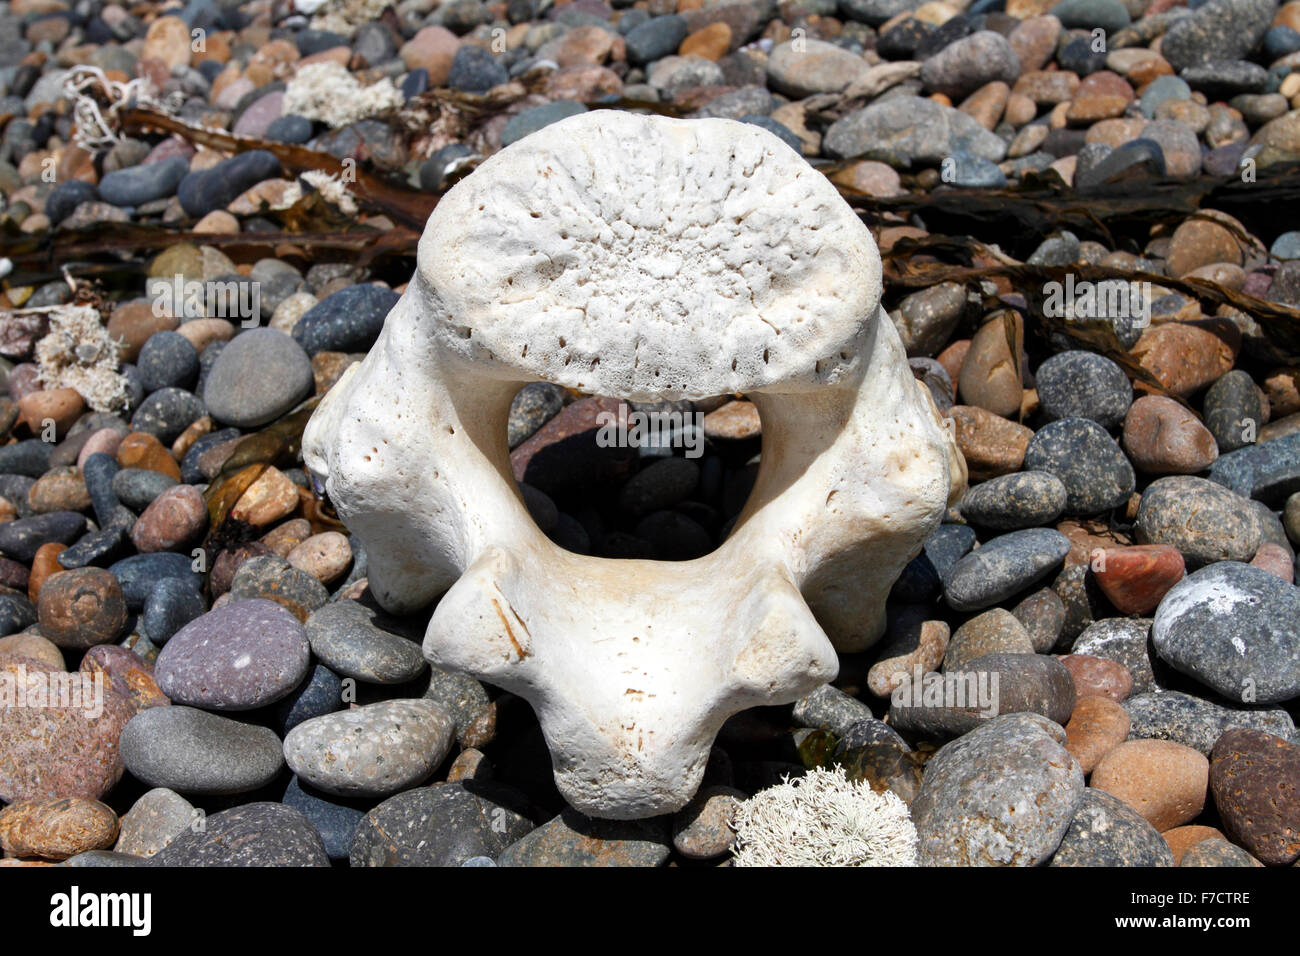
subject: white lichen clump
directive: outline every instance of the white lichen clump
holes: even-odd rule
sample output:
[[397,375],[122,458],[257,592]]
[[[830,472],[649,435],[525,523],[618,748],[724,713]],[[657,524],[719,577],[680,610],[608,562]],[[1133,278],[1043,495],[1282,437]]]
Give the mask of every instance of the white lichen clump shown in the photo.
[[36,343],[35,355],[40,383],[45,389],[70,388],[78,392],[90,407],[97,412],[115,411],[123,407],[127,399],[127,381],[119,372],[119,344],[110,337],[97,311],[90,306],[62,305],[49,310],[51,331]]
[[779,785],[760,792],[740,805],[733,825],[737,833],[734,866],[914,866],[917,862],[918,837],[905,803],[894,792],[875,793],[867,782],[849,782],[841,766],[831,770],[815,769],[800,778],[788,779]]
[[346,184],[336,175],[320,170],[310,170],[303,173],[300,178],[314,188],[325,200],[333,205],[346,215],[355,215],[358,210],[357,204],[349,192]]
[[323,30],[339,34],[349,38],[353,37],[359,27],[380,17],[386,8],[392,4],[393,0],[327,0],[323,4],[312,0],[298,0],[297,7],[300,12],[307,14],[316,13],[311,22],[311,28],[318,30]]
[[283,112],[323,122],[334,129],[401,106],[404,101],[401,93],[388,78],[364,87],[344,66],[332,61],[303,66],[289,82],[285,91]]

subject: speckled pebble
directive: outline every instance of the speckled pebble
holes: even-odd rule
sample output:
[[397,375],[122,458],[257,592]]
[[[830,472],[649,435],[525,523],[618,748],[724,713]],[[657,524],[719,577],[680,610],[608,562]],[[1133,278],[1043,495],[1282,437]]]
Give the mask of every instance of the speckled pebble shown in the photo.
[[1096,514],[1122,505],[1134,491],[1136,479],[1134,469],[1112,437],[1097,423],[1087,418],[1061,418],[1042,427],[1030,440],[1025,452],[1024,467],[1028,470],[1049,472],[1060,479],[1067,491],[1065,513],[1072,515]]
[[961,738],[944,746],[926,765],[922,789],[912,809],[918,833],[921,865],[961,866],[966,865],[1038,865],[1047,861],[1059,846],[1082,801],[1084,789],[1083,773],[1062,746],[1065,735],[1059,726],[1038,715],[1019,714],[999,717]]
[[342,796],[383,796],[424,781],[445,757],[453,741],[453,723],[445,708],[429,700],[390,700],[304,721],[287,734],[284,745],[285,758],[293,772],[320,790]]
[[357,828],[349,859],[352,866],[457,866],[474,857],[495,858],[510,844],[534,829],[529,810],[516,792],[488,783],[449,783],[410,790],[385,800],[368,813]]
[[318,832],[299,811],[280,803],[256,802],[208,815],[202,828],[185,830],[151,859],[154,865],[170,867],[203,866],[244,867],[280,866],[284,867],[329,866],[329,861]]
[[1103,791],[1087,788],[1084,792],[1082,802],[1049,865],[1056,867],[1172,867],[1174,863],[1172,852],[1157,830],[1140,815],[1121,801]]
[[962,515],[973,524],[997,530],[1008,531],[1050,524],[1061,514],[1066,505],[1067,493],[1065,486],[1055,475],[1039,471],[1027,471],[995,478],[972,487],[965,495],[960,504]]

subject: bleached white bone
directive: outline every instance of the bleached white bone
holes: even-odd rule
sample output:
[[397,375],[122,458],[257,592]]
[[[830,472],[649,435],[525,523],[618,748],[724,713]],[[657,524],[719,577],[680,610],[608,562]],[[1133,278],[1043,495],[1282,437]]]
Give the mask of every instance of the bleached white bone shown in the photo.
[[[870,233],[824,178],[777,138],[754,126],[718,119],[686,121],[597,110],[554,124],[495,155],[442,198],[420,241],[417,271],[368,357],[340,380],[321,403],[304,434],[304,460],[368,551],[370,587],[386,609],[408,613],[441,597],[425,635],[424,655],[438,665],[462,670],[528,699],[539,715],[563,797],[592,817],[633,818],[670,812],[687,803],[699,784],[713,738],[726,717],[751,706],[791,702],[836,675],[838,650],[861,651],[881,636],[886,592],[965,483],[965,465],[925,388],[914,381],[893,325],[880,307],[881,263]],[[696,398],[727,392],[750,393],[762,416],[764,453],[755,487],[729,538],[712,554],[687,562],[605,560],[566,552],[539,531],[526,511],[509,466],[505,424],[512,396],[524,382],[540,379],[598,394],[637,400]]]

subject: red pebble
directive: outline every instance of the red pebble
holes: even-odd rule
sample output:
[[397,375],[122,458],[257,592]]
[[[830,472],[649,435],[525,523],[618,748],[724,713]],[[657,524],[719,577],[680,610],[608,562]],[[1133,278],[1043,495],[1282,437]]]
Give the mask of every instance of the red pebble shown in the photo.
[[1090,565],[1100,588],[1116,609],[1126,614],[1145,614],[1155,609],[1165,594],[1185,575],[1185,564],[1181,554],[1174,546],[1157,544],[1102,549],[1092,552]]

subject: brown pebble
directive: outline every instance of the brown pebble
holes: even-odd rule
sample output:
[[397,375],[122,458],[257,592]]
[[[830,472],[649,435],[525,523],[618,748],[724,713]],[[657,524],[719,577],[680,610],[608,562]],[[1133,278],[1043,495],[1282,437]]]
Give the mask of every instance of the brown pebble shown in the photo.
[[220,473],[226,462],[245,438],[237,437],[205,449],[198,455],[197,462],[198,469],[205,478],[210,481],[215,479]]
[[105,682],[113,690],[129,701],[137,713],[153,707],[170,705],[170,699],[163,693],[155,682],[153,665],[125,647],[107,644],[102,644],[89,649],[83,657],[79,670],[92,675],[103,674]]
[[1129,102],[1120,96],[1108,95],[1091,95],[1079,93],[1068,105],[1065,115],[1067,126],[1084,127],[1102,120],[1122,117]]
[[266,533],[260,540],[271,552],[287,559],[292,550],[313,535],[312,528],[310,522],[303,518],[295,518],[284,522]]
[[57,562],[57,556],[68,547],[58,542],[49,542],[39,547],[33,559],[28,585],[28,597],[34,603],[38,603],[40,592],[44,583],[51,575],[63,572],[64,568]]
[[256,527],[265,527],[289,515],[297,508],[299,501],[297,486],[280,470],[272,466],[266,469],[244,492],[231,510],[230,517]]
[[483,781],[491,779],[492,775],[491,763],[483,753],[475,748],[466,748],[459,753],[448,770],[447,782],[452,782],[468,780]]
[[215,210],[203,217],[194,225],[193,231],[197,233],[203,233],[225,235],[234,235],[240,232],[239,220],[233,215],[223,210]]
[[936,359],[948,374],[951,381],[955,383],[959,380],[960,372],[971,343],[970,339],[960,339],[951,343],[939,353]]
[[1246,275],[1245,271],[1238,265],[1224,262],[1218,262],[1198,267],[1186,273],[1185,278],[1202,278],[1234,291],[1240,291],[1244,286]]
[[950,626],[942,620],[922,621],[916,632],[891,635],[882,651],[882,657],[869,670],[867,678],[868,689],[878,697],[889,697],[917,667],[924,673],[935,671],[943,660],[950,638]]
[[117,455],[118,464],[123,468],[142,468],[168,475],[179,482],[181,477],[180,466],[157,437],[146,433],[134,432],[124,437],[118,448]]
[[1168,740],[1140,739],[1122,742],[1103,757],[1092,773],[1091,786],[1106,791],[1131,806],[1161,832],[1195,819],[1204,807],[1209,777],[1209,761],[1204,755],[1189,747]]
[[1023,322],[1018,313],[1005,313],[987,322],[976,333],[963,362],[958,382],[958,389],[963,403],[985,409],[999,416],[1010,417],[1017,415],[1021,407],[1022,385],[1020,371],[1008,345],[1008,321],[1012,326],[1011,332],[1017,341],[1023,341]]
[[203,416],[189,425],[175,441],[171,446],[170,453],[177,462],[183,460],[185,455],[197,440],[212,431],[214,427],[213,420],[207,416]]
[[1214,827],[1199,825],[1184,825],[1165,831],[1161,835],[1169,845],[1174,856],[1175,866],[1179,865],[1186,852],[1197,843],[1211,839],[1226,839],[1221,831]]
[[1235,357],[1234,351],[1222,338],[1203,327],[1181,322],[1171,322],[1146,329],[1130,352],[1141,366],[1155,377],[1165,389],[1185,399],[1214,382],[1232,369]]
[[183,834],[199,831],[204,821],[204,815],[177,792],[165,788],[154,788],[141,795],[121,818],[119,836],[114,850],[144,858],[152,857]]
[[1216,263],[1228,263],[1239,267],[1242,262],[1242,253],[1239,243],[1231,231],[1222,224],[1204,219],[1187,219],[1177,227],[1171,238],[1166,264],[1169,276],[1180,278],[1198,268]]
[[[1043,68],[1051,59],[1056,50],[1057,42],[1061,29],[1061,22],[1054,16],[1036,16],[1037,9],[1017,11],[1015,15],[1020,21],[1007,37],[1008,41],[1020,62],[1022,73],[1037,71]],[[1045,11],[1051,4],[1040,4]]]
[[[844,169],[831,175],[831,180],[837,184],[867,195],[879,198],[888,198],[904,194],[899,175],[893,168],[884,163],[870,160],[865,160],[853,163]],[[697,410],[707,413],[710,409],[700,408],[697,402]]]
[[497,730],[498,707],[497,702],[493,700],[462,729],[457,738],[458,744],[464,748],[484,748],[495,739]]
[[1172,399],[1164,396],[1148,395],[1138,398],[1129,409],[1123,427],[1123,446],[1138,471],[1154,475],[1195,474],[1209,467],[1218,458],[1218,448],[1213,436],[1191,411]]
[[1056,530],[1065,535],[1070,542],[1071,548],[1065,559],[1065,565],[1080,564],[1090,565],[1098,550],[1131,543],[1129,537],[1111,528],[1107,522],[1093,519],[1065,519],[1056,524]]
[[[0,749],[0,800],[13,802],[46,798],[81,796],[97,800],[120,780],[124,767],[117,747],[122,731],[134,713],[128,702],[110,689],[96,686],[85,673],[63,674],[41,662],[21,656],[4,655],[0,657],[0,681],[12,682],[25,679],[31,693],[45,693],[56,678],[66,691],[44,706],[0,707],[0,739],[6,742]],[[93,711],[85,706],[86,700],[95,702]]]
[[358,362],[356,358],[346,353],[338,352],[320,352],[310,358],[314,379],[314,394],[323,395],[339,380],[347,369]]
[[1293,562],[1286,549],[1280,545],[1272,542],[1265,542],[1260,545],[1249,564],[1262,569],[1288,583],[1293,583],[1294,577],[1294,569]]
[[1141,89],[1161,76],[1174,74],[1172,66],[1154,50],[1144,50],[1136,48],[1137,52],[1152,54],[1131,66],[1126,73],[1129,80],[1137,87]]
[[84,567],[53,574],[42,586],[37,607],[39,624],[42,635],[61,648],[87,648],[115,640],[125,632],[127,624],[127,609],[122,588],[113,574],[102,568]]
[[33,435],[44,439],[53,438],[62,439],[84,411],[86,405],[80,394],[71,388],[57,388],[32,392],[21,399],[18,403],[21,421],[26,425]]
[[956,671],[977,658],[990,654],[1034,654],[1033,645],[1026,629],[1010,611],[1000,608],[993,608],[971,618],[962,624],[952,636],[943,659],[943,669],[944,673]]
[[1290,368],[1278,368],[1269,372],[1263,379],[1263,388],[1269,401],[1273,418],[1281,418],[1300,411],[1300,369]]
[[194,485],[180,484],[167,489],[151,502],[135,523],[131,531],[131,540],[141,553],[186,550],[196,544],[207,527],[208,518],[206,505],[201,494]]
[[725,22],[719,21],[707,25],[693,32],[684,39],[678,51],[680,56],[699,56],[715,62],[723,57],[729,52],[732,42],[732,28]]
[[104,453],[116,458],[117,453],[125,434],[114,427],[98,429],[90,436],[82,447],[77,457],[77,468],[83,468],[86,460],[92,455],[98,453]]
[[374,600],[369,591],[369,585],[368,578],[360,578],[337,593],[336,598],[339,600],[350,600],[363,601],[369,599]]
[[673,844],[677,851],[689,859],[704,860],[716,858],[728,852],[735,840],[735,832],[731,825],[742,801],[746,799],[746,794],[733,788],[724,786],[709,786],[701,789],[688,804],[675,814],[673,821]]
[[298,545],[286,556],[291,565],[307,572],[324,584],[329,585],[345,573],[352,561],[352,550],[347,537],[340,533],[331,531],[313,535]]
[[1080,81],[1076,73],[1059,70],[1048,71],[1038,70],[1026,72],[1019,77],[1013,88],[1014,92],[1027,97],[1040,106],[1054,106],[1067,104],[1078,91]]
[[70,466],[50,470],[30,488],[28,495],[28,505],[37,514],[58,511],[82,511],[91,507],[91,500],[83,479],[76,468]]
[[1026,630],[1036,653],[1045,653],[1051,650],[1059,639],[1066,616],[1066,609],[1059,595],[1050,588],[1042,588],[1031,593],[1012,609],[1013,614]]
[[1210,838],[1196,843],[1185,852],[1178,866],[1187,868],[1194,867],[1207,867],[1222,868],[1226,867],[1241,868],[1261,867],[1265,865],[1241,847],[1225,839]]
[[153,299],[136,299],[118,305],[113,311],[107,324],[107,330],[110,336],[123,344],[119,356],[123,362],[135,362],[142,346],[155,332],[176,330],[179,320],[161,309],[162,315],[155,311]]
[[221,550],[213,561],[209,575],[209,585],[213,596],[223,596],[229,591],[235,574],[240,566],[249,559],[272,553],[267,547],[259,542],[249,542],[235,548]]
[[1003,120],[1016,128],[1022,127],[1034,120],[1037,114],[1037,104],[1030,98],[1019,93],[1011,93],[1004,108]]
[[750,401],[732,401],[705,416],[703,423],[706,437],[716,440],[742,440],[761,436],[761,423],[757,407]]
[[20,857],[38,857],[54,860],[62,860],[83,852],[111,848],[119,832],[117,815],[106,805],[98,801],[79,797],[17,802],[0,813],[0,845],[7,854]]
[[1275,440],[1300,431],[1300,413],[1292,413],[1267,424],[1258,431],[1257,442],[1262,443]]
[[226,342],[234,337],[236,330],[234,325],[224,319],[216,318],[202,318],[189,321],[181,325],[177,330],[179,334],[186,338],[200,355],[207,346],[217,342]]
[[971,479],[980,481],[1017,471],[1022,467],[1027,446],[1033,435],[1032,430],[985,409],[972,406],[954,405],[945,415],[953,421],[956,441],[965,458]]
[[27,632],[23,632],[0,638],[0,654],[15,654],[40,661],[62,671],[65,665],[61,650],[52,642],[38,634]]
[[993,81],[972,92],[958,107],[960,111],[970,116],[986,129],[993,130],[1001,120],[1011,92],[1010,86],[1003,81]]
[[1147,614],[1155,610],[1165,595],[1185,576],[1185,560],[1176,547],[1162,544],[1147,544],[1121,548],[1105,547],[1091,554],[1089,563],[1098,586],[1115,608],[1124,614]]
[[1300,746],[1259,730],[1238,728],[1225,731],[1215,744],[1211,755],[1210,786],[1225,831],[1231,839],[1267,866],[1289,866],[1300,861]]
[[1112,750],[1125,741],[1131,726],[1130,717],[1121,705],[1108,698],[1097,696],[1077,698],[1069,721],[1065,726],[1066,739],[1065,746],[1078,763],[1085,774],[1091,773],[1100,761]]

